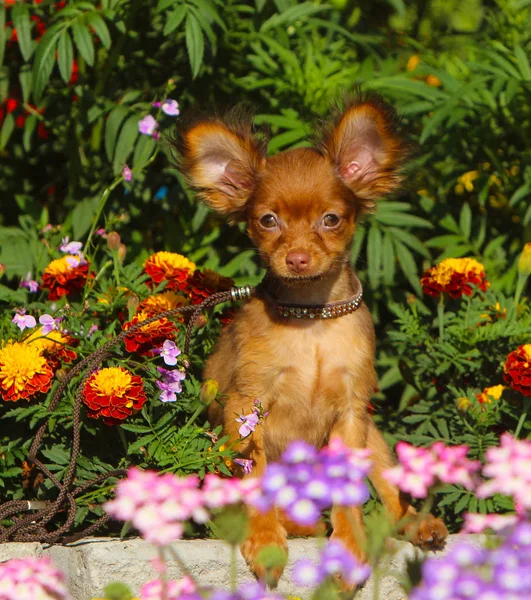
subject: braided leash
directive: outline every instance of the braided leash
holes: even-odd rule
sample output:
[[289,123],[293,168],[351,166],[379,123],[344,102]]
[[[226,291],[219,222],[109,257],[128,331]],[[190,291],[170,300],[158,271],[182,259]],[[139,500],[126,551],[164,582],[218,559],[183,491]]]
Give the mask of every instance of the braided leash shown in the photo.
[[[28,454],[28,461],[36,466],[53,484],[60,491],[54,501],[34,502],[23,500],[8,501],[0,506],[0,521],[26,511],[38,509],[29,516],[14,519],[14,523],[8,527],[0,527],[0,543],[8,541],[52,543],[69,543],[92,534],[104,525],[109,519],[109,515],[104,515],[85,529],[70,536],[66,535],[74,523],[76,511],[75,497],[91,487],[95,486],[110,478],[125,477],[126,471],[122,469],[109,471],[94,479],[77,486],[73,485],[76,475],[77,460],[80,446],[80,427],[82,396],[85,383],[102,362],[111,355],[111,350],[128,336],[156,321],[181,315],[190,315],[186,328],[184,352],[188,356],[191,342],[192,333],[197,317],[205,310],[226,302],[252,298],[255,293],[255,288],[245,286],[227,291],[214,293],[199,305],[174,308],[154,316],[132,326],[104,344],[101,348],[89,355],[72,368],[56,390],[47,411],[51,414],[59,403],[72,379],[81,373],[84,373],[76,394],[73,410],[73,430],[72,449],[67,470],[61,482],[36,456],[48,425],[50,416],[41,425],[36,433]],[[66,513],[66,518],[63,524],[53,531],[48,531],[45,526],[64,509]]]

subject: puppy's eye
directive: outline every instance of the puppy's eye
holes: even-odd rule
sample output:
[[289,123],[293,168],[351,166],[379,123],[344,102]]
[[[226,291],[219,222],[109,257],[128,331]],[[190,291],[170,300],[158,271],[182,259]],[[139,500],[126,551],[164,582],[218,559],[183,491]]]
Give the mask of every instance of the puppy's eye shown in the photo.
[[260,223],[264,228],[271,229],[276,227],[277,225],[277,220],[273,214],[265,214],[267,215],[263,215],[260,219]]
[[327,213],[323,218],[323,225],[328,228],[332,228],[336,227],[339,223],[340,222],[340,218],[337,214],[331,213]]

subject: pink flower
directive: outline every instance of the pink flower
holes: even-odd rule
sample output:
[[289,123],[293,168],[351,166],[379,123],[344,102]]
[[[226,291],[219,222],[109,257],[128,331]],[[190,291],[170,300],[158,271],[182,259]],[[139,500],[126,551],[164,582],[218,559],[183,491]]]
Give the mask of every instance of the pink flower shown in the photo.
[[128,165],[123,166],[122,175],[125,181],[130,182],[132,179],[132,172]]
[[36,321],[34,317],[30,315],[25,315],[25,309],[19,309],[15,315],[12,320],[13,323],[17,325],[20,329],[22,331],[27,328],[32,328],[36,326]]
[[61,246],[59,248],[61,252],[69,254],[81,254],[82,243],[74,241],[70,242],[68,236],[64,238],[63,237]]
[[167,99],[162,102],[153,102],[152,105],[153,107],[160,108],[161,107],[164,113],[169,116],[177,116],[180,114],[179,105],[177,101],[173,99]]
[[158,128],[158,124],[155,118],[151,115],[147,115],[139,121],[138,125],[140,133],[146,135],[156,137],[156,129]]
[[486,452],[486,464],[483,469],[482,475],[491,479],[481,484],[477,490],[478,497],[483,498],[488,497],[496,493],[507,495],[512,497],[521,510],[531,510],[531,442],[513,438],[509,433],[504,433],[501,437],[499,447],[488,448]]
[[94,325],[91,325],[87,333],[87,339],[90,339],[94,332],[98,330],[99,328],[97,324],[92,324]]
[[166,582],[166,594],[163,596],[163,585],[161,580],[153,580],[143,585],[141,589],[141,600],[171,600],[179,600],[184,596],[194,594],[196,591],[196,587],[194,581],[188,576],[186,576],[179,581],[171,580]]
[[461,533],[482,533],[487,530],[491,530],[495,532],[504,534],[510,531],[519,520],[517,515],[480,514],[474,513],[465,513],[464,518],[464,524]]
[[233,460],[233,462],[239,465],[243,468],[244,474],[248,475],[252,472],[253,464],[253,460],[247,459],[237,458]]
[[49,314],[44,314],[39,317],[39,322],[42,326],[41,334],[46,336],[49,333],[54,330],[58,330],[60,324],[63,319],[61,316],[55,319]]
[[440,442],[436,443],[430,448],[418,448],[401,441],[397,446],[396,450],[400,464],[386,471],[385,476],[388,481],[398,486],[400,490],[418,498],[426,497],[431,487],[439,482],[462,485],[468,489],[473,489],[475,482],[475,476],[480,466],[479,461],[471,461],[467,459],[468,448],[464,446],[458,446],[448,447]]
[[31,279],[31,272],[28,272],[25,279],[20,283],[20,287],[24,287],[28,288],[30,292],[34,293],[38,291],[39,289],[39,285],[37,281]]
[[239,429],[239,433],[242,438],[247,437],[250,433],[254,432],[255,428],[259,422],[260,418],[257,412],[254,412],[246,416],[242,414],[236,420],[235,418],[236,422],[242,423]]
[[174,342],[170,340],[166,340],[160,350],[160,354],[164,361],[166,365],[172,366],[176,365],[177,361],[177,357],[181,354],[181,350],[178,348]]
[[64,575],[54,568],[48,556],[39,559],[35,558],[14,559],[0,564],[0,600],[70,600],[70,596],[64,582]]

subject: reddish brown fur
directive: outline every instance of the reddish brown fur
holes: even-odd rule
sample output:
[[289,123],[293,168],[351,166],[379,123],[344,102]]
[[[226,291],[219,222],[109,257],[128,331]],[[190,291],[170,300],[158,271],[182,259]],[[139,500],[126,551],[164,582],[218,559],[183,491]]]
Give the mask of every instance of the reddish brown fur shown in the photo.
[[[302,304],[321,304],[349,298],[356,290],[348,257],[358,215],[371,207],[377,197],[396,188],[400,180],[399,166],[404,150],[395,132],[395,122],[391,112],[378,101],[364,100],[349,106],[327,133],[319,149],[296,149],[266,159],[260,145],[252,139],[250,127],[230,128],[218,121],[197,124],[184,134],[183,167],[190,181],[209,205],[233,219],[246,219],[250,235],[269,271],[264,284],[268,292],[280,301]],[[372,319],[365,305],[355,312],[336,319],[312,321],[279,318],[267,300],[258,297],[245,304],[234,322],[223,332],[216,350],[207,362],[204,376],[218,380],[223,400],[210,406],[209,417],[214,424],[220,424],[241,455],[254,461],[253,476],[261,476],[268,462],[277,460],[290,441],[302,439],[320,448],[336,435],[352,448],[371,448],[374,464],[371,478],[385,506],[396,521],[415,512],[395,487],[384,479],[381,472],[394,464],[388,449],[366,408],[377,381],[374,366],[375,341]],[[242,553],[257,576],[264,575],[255,560],[262,547],[273,544],[286,548],[287,532],[302,532],[274,511],[265,515],[251,514],[251,536],[242,546]],[[334,508],[332,515],[333,535],[359,556],[363,557],[362,510]],[[448,535],[443,522],[428,515],[417,522],[411,536],[416,543],[440,543]],[[241,441],[234,415],[252,412],[254,398],[259,398],[269,415],[253,434]],[[287,262],[289,253],[301,253],[308,258],[303,273],[295,273]],[[324,216],[333,213],[341,219],[335,227],[326,226]],[[276,225],[271,228],[260,223],[263,216],[273,214]],[[354,533],[350,524],[356,523],[359,530]]]

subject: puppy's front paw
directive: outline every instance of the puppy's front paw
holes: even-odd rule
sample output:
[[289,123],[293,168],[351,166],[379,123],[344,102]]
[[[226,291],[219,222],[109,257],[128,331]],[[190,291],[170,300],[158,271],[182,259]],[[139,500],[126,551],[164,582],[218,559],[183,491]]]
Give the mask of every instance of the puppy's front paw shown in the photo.
[[263,550],[269,547],[274,547],[278,549],[287,557],[287,537],[285,528],[277,526],[261,529],[254,530],[248,539],[241,545],[240,549],[243,556],[253,573],[259,580],[263,581],[272,587],[276,587],[284,569],[284,565],[270,567],[259,559]]
[[411,521],[404,527],[403,532],[407,539],[422,549],[435,549],[443,547],[448,534],[447,529],[442,520],[430,514],[418,514],[411,518]]

